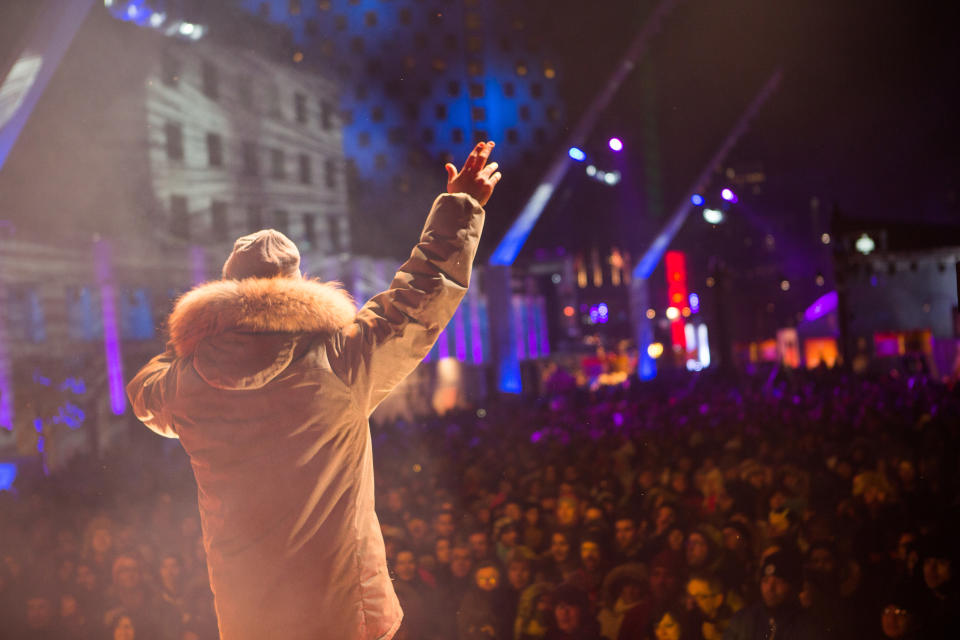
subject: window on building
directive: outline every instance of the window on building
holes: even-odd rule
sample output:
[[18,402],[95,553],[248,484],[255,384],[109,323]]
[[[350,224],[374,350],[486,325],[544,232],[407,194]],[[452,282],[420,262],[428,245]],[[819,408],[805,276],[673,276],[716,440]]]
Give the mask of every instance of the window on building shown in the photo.
[[406,118],[413,120],[417,120],[419,113],[419,107],[418,103],[414,102],[406,102],[404,108]]
[[467,70],[468,74],[475,77],[483,75],[484,71],[484,66],[482,62],[478,61],[472,61],[468,63]]
[[547,118],[552,122],[558,122],[560,119],[560,112],[558,106],[552,105],[547,107],[546,112]]
[[258,205],[249,205],[247,208],[247,228],[250,233],[261,230],[263,226],[262,206]]
[[358,54],[362,54],[364,50],[364,42],[362,37],[356,36],[350,40],[350,48],[353,52]]
[[451,139],[453,143],[457,144],[462,143],[464,138],[462,129],[458,128],[454,128],[451,133]]
[[371,113],[371,120],[375,122],[382,122],[384,118],[384,112],[382,107],[378,106],[372,108]]
[[335,26],[336,31],[345,31],[348,25],[347,21],[347,17],[344,15],[337,15],[334,20]]
[[289,215],[287,211],[280,209],[274,211],[273,220],[273,227],[277,230],[286,235],[289,235]]
[[353,124],[354,119],[354,115],[352,110],[346,109],[341,112],[341,120],[343,124],[348,126]]
[[542,85],[539,83],[533,83],[530,87],[531,95],[536,98],[540,98],[543,94]]
[[215,167],[223,167],[223,158],[222,139],[219,134],[211,133],[207,133],[206,137],[208,156],[208,165]]
[[407,129],[404,127],[393,127],[388,130],[387,134],[388,142],[391,144],[403,144],[406,140],[406,135]]
[[209,99],[216,100],[219,98],[219,77],[218,70],[215,65],[208,61],[202,62],[202,82],[203,92]]
[[305,20],[304,26],[305,32],[307,36],[316,36],[318,33],[318,25],[315,19],[310,18]]
[[227,203],[219,200],[213,200],[211,203],[211,227],[213,239],[221,241],[227,240],[229,235],[227,208]]
[[357,140],[357,144],[361,147],[365,147],[369,146],[370,142],[370,136],[369,132],[363,131],[358,133]]
[[519,115],[521,120],[526,121],[530,121],[530,109],[528,105],[524,104],[519,107]]
[[281,180],[286,178],[284,152],[280,149],[271,149],[270,155],[271,161],[271,176],[272,178]]
[[312,183],[312,172],[311,159],[309,155],[301,153],[298,158],[299,174],[299,181],[303,184],[308,184]]
[[473,131],[473,137],[474,143],[483,142],[489,140],[489,136],[486,130],[479,129]]
[[259,175],[259,159],[258,148],[255,142],[249,141],[242,141],[243,171],[244,175],[253,176]]
[[336,163],[331,159],[327,159],[324,164],[325,183],[328,188],[337,188],[337,174]]
[[399,22],[404,25],[410,25],[412,17],[411,10],[406,7],[400,9],[398,16]]
[[187,201],[186,197],[178,195],[172,195],[170,203],[170,228],[171,234],[177,237],[186,239],[190,237],[189,213],[187,207]]
[[168,158],[174,160],[184,160],[183,134],[182,124],[171,122],[165,123],[165,139],[166,153]]
[[442,121],[447,119],[448,112],[446,104],[437,104],[435,107],[435,115],[436,119]]
[[460,91],[460,85],[459,81],[453,80],[448,82],[447,91],[451,97],[455,97],[459,95]]
[[485,107],[480,106],[476,106],[471,108],[471,117],[473,121],[480,122],[486,120],[486,112]]
[[163,84],[172,87],[177,87],[179,83],[181,71],[181,65],[179,60],[168,51],[164,51],[161,60],[161,77]]
[[515,93],[515,85],[511,82],[506,82],[503,86],[503,90],[504,96],[509,97],[514,97]]
[[378,17],[376,11],[367,11],[364,16],[364,22],[367,27],[373,27],[377,25],[378,21]]
[[317,243],[316,224],[316,215],[312,214],[303,214],[302,218],[303,228],[303,236],[304,240],[310,248],[316,248]]
[[431,144],[435,141],[435,136],[434,129],[430,128],[423,128],[421,135],[421,139],[424,144]]
[[485,93],[484,86],[482,83],[470,83],[469,88],[469,93],[471,98],[483,98]]
[[333,253],[341,253],[344,249],[341,234],[340,223],[340,219],[337,217],[328,217],[328,233],[330,241],[330,248]]
[[295,118],[297,122],[302,124],[307,122],[307,96],[298,92],[294,94]]
[[324,100],[320,102],[321,127],[325,131],[330,131],[333,126],[332,120],[333,114],[333,106],[328,101]]
[[295,16],[300,15],[301,11],[301,4],[300,0],[288,0],[288,8],[290,15]]
[[387,165],[387,160],[385,154],[381,153],[377,153],[374,158],[374,165],[376,169],[385,169]]

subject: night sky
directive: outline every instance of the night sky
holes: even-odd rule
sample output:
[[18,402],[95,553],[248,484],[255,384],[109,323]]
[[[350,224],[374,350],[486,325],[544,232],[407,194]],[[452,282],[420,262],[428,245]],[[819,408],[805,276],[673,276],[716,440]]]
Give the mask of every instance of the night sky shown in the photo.
[[[723,2],[681,1],[665,23],[650,53],[656,76],[655,91],[665,206],[671,210],[749,100],[773,70],[782,66],[785,80],[731,156],[730,162],[761,166],[767,175],[765,202],[782,210],[805,210],[814,194],[829,208],[836,203],[848,216],[946,220],[959,215],[960,166],[958,114],[960,110],[960,47],[954,31],[958,10],[930,6],[954,4],[815,0],[796,3],[732,0]],[[587,17],[581,3],[567,3],[553,20],[555,41],[574,45],[561,47],[567,72],[565,86],[572,106],[591,96],[642,21],[643,10],[630,10],[637,2],[594,2]],[[641,80],[635,73],[597,132],[597,138],[621,128],[628,137],[643,93]]]

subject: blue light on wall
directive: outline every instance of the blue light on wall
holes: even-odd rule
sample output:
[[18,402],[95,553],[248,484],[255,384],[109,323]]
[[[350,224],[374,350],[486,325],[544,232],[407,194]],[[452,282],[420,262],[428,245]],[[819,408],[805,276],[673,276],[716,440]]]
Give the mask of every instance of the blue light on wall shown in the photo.
[[[439,7],[415,3],[386,3],[381,0],[333,0],[323,3],[303,1],[292,6],[289,0],[242,0],[241,6],[249,12],[288,28],[307,68],[333,71],[341,82],[340,107],[347,117],[343,125],[343,149],[361,177],[375,184],[395,183],[408,169],[408,162],[394,162],[398,155],[408,158],[412,151],[431,163],[447,157],[459,163],[479,137],[498,141],[497,159],[504,167],[522,160],[526,152],[534,152],[560,133],[564,112],[557,88],[558,71],[547,52],[532,54],[524,48],[527,33],[535,24],[523,25],[524,3],[445,3]],[[507,46],[492,37],[487,24],[520,24]]]
[[12,490],[17,474],[18,468],[15,463],[7,462],[2,462],[0,465],[0,491],[5,490]]

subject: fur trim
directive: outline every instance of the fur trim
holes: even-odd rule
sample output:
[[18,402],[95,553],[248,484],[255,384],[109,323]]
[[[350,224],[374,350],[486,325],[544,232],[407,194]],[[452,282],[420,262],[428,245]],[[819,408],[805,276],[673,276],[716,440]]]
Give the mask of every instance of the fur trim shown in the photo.
[[179,357],[193,354],[202,339],[232,330],[242,330],[252,332],[333,332],[351,323],[355,318],[357,310],[351,297],[336,283],[278,277],[274,278],[252,278],[241,280],[220,280],[202,284],[185,294],[177,301],[169,318],[170,341]]

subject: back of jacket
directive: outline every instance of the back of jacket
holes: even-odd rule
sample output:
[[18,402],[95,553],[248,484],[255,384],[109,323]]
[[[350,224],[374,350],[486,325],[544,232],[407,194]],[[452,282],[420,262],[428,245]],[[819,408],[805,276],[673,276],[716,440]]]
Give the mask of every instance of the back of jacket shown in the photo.
[[383,541],[374,508],[374,479],[368,417],[377,405],[426,355],[466,291],[483,221],[483,210],[471,197],[459,194],[439,196],[410,259],[399,270],[389,290],[371,299],[358,313],[347,296],[334,285],[284,278],[219,281],[198,287],[179,300],[170,319],[170,347],[141,370],[127,388],[137,416],[158,434],[179,438],[190,457],[198,485],[205,544],[221,634],[224,639],[308,638],[312,639],[391,638],[403,617],[387,572]]

